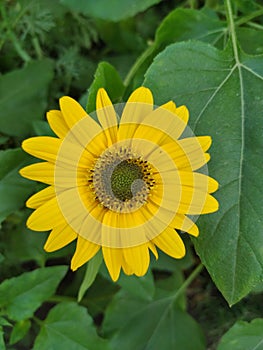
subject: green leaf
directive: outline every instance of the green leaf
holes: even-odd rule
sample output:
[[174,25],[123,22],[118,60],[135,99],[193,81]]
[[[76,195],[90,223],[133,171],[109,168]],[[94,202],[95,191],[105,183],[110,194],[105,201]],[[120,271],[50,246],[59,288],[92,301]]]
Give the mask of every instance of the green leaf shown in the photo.
[[229,331],[222,337],[216,350],[257,350],[255,349],[261,350],[263,347],[263,319],[255,319],[249,323],[241,321],[236,322],[233,327],[231,327]]
[[69,349],[80,350],[105,350],[109,349],[107,341],[99,337],[97,334],[91,318],[88,314],[86,309],[74,303],[68,303],[64,302],[59,304],[52,309],[49,313],[34,344],[34,350],[48,350],[52,349],[61,350]]
[[31,326],[31,324],[30,320],[24,320],[16,323],[12,330],[9,343],[11,344],[11,345],[16,343],[25,337],[25,336],[28,332]]
[[132,314],[126,314],[126,322],[124,321],[123,325],[115,334],[111,340],[112,349],[132,350],[134,349],[139,350],[179,349],[190,350],[204,350],[205,348],[204,337],[200,327],[190,316],[173,305],[173,299],[169,298],[161,299],[142,307],[137,307]]
[[47,103],[47,89],[53,77],[53,63],[49,60],[44,60],[40,61],[32,61],[25,67],[21,69],[15,70],[4,75],[0,76],[0,131],[8,135],[25,137],[31,132],[32,128],[31,124],[33,120],[37,120],[41,119],[45,110]]
[[246,53],[251,54],[262,54],[263,52],[263,35],[262,31],[259,31],[254,29],[243,27],[239,27],[241,28],[237,28],[237,37],[239,41],[239,43],[241,47]]
[[[168,297],[174,295],[176,290],[180,288],[184,281],[184,276],[181,270],[180,271],[179,269],[174,271],[172,275],[166,278],[163,278],[157,279],[156,284],[156,288],[155,299],[159,299]],[[186,295],[182,292],[178,297],[175,302],[178,308],[184,311],[186,310],[186,306],[187,302]]]
[[42,121],[43,120],[39,121],[33,121],[32,125],[33,127],[34,133],[38,136],[52,136],[52,137],[56,136],[54,132],[51,129],[49,125],[46,121]]
[[158,56],[147,72],[144,84],[152,90],[155,97],[155,104],[160,104],[173,99],[178,105],[185,104],[190,110],[190,124],[196,135],[211,135],[213,140],[213,146],[211,150],[212,159],[209,163],[209,173],[219,181],[220,189],[215,195],[218,199],[220,204],[220,209],[217,213],[206,215],[199,219],[200,227],[200,237],[194,240],[197,251],[217,286],[223,294],[229,304],[234,304],[247,294],[262,279],[263,261],[262,247],[263,243],[262,227],[263,223],[263,180],[261,168],[263,144],[262,132],[263,70],[263,56],[252,57],[239,51],[237,59],[230,47],[224,51],[220,51],[204,43],[198,42],[172,44]]
[[192,39],[196,39],[214,44],[222,37],[226,24],[218,19],[214,18],[199,10],[196,10],[179,8],[170,13],[163,21],[156,32],[155,41],[154,45],[163,48],[171,43],[178,41],[182,41]]
[[153,275],[150,269],[146,275],[142,277],[132,276],[128,276],[124,274],[121,275],[118,281],[118,284],[125,290],[135,297],[145,300],[150,301],[154,298],[153,297],[155,290]]
[[4,255],[6,259],[5,264],[8,264],[10,266],[14,266],[23,263],[23,262],[34,261],[41,267],[44,267],[48,252],[47,254],[43,248],[47,236],[45,233],[32,231],[26,227],[26,220],[29,214],[29,210],[26,210],[24,216],[24,217],[19,216],[18,219],[20,222],[15,224],[15,228],[11,230],[12,234],[2,233],[5,238],[3,244],[3,248]]
[[123,84],[120,77],[118,73],[113,66],[106,62],[100,62],[95,73],[94,80],[90,87],[88,91],[89,93],[87,106],[87,110],[89,113],[96,110],[96,98],[97,92],[99,88],[105,88],[109,96],[114,103],[121,98],[124,88]]
[[0,205],[0,224],[7,216],[23,206],[26,199],[32,192],[32,190],[35,184],[23,178],[19,175],[18,170],[28,163],[29,156],[20,149],[8,149],[10,150],[0,151],[0,198],[1,198]]
[[115,333],[127,323],[130,318],[132,318],[137,311],[142,309],[145,305],[149,305],[147,301],[140,298],[135,298],[123,289],[116,293],[111,301],[108,305],[105,313],[102,326],[103,334],[108,337],[111,337],[113,333]]
[[71,10],[86,14],[93,17],[111,21],[119,21],[126,18],[134,16],[138,13],[143,11],[155,4],[159,3],[162,0],[143,0],[145,1],[137,0],[114,0],[110,1],[104,0],[91,1],[81,0],[77,1],[71,0],[61,0],[62,4],[68,6]]
[[78,293],[78,301],[79,303],[82,299],[85,293],[92,284],[94,281],[97,275],[101,264],[103,259],[101,252],[100,252],[96,254],[95,257],[88,262],[86,272],[83,280]]
[[12,327],[12,324],[7,321],[4,317],[0,316],[0,325],[3,326],[8,326]]
[[38,269],[33,271],[24,273],[20,276],[11,278],[6,280],[0,284],[0,307],[4,308],[5,312],[9,318],[14,320],[19,321],[32,317],[35,311],[40,307],[43,302],[53,295],[59,283],[64,276],[68,268],[64,266],[57,266],[55,267],[50,267]]

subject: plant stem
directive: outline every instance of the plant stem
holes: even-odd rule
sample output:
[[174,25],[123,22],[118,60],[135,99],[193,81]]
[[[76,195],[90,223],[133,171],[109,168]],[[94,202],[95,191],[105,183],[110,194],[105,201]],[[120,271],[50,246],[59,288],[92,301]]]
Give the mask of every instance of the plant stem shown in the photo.
[[225,5],[227,13],[227,17],[229,29],[230,34],[232,41],[233,48],[235,59],[237,63],[240,63],[239,58],[238,52],[237,39],[236,35],[235,26],[233,18],[233,14],[230,0],[225,0]]
[[156,46],[152,45],[148,47],[136,61],[130,70],[126,77],[124,81],[124,85],[127,87],[129,85],[133,78],[139,68],[147,58],[151,55],[155,48],[155,47]]
[[196,277],[201,272],[204,267],[202,263],[200,263],[192,272],[180,287],[175,293],[175,294],[170,297],[173,299],[173,302],[177,300],[178,298],[186,289],[192,282]]
[[48,299],[47,301],[50,302],[54,303],[65,302],[77,302],[77,299],[73,297],[65,296],[58,295],[54,295],[54,296]]
[[246,23],[250,21],[255,18],[263,15],[263,8],[261,8],[261,9],[246,15],[246,16],[243,17],[236,21],[236,25],[241,25]]

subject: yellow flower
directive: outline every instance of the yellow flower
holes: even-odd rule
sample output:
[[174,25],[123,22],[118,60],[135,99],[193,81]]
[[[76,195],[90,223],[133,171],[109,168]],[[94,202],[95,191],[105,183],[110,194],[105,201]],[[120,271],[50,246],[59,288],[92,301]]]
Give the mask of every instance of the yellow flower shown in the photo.
[[186,135],[189,110],[184,106],[178,107],[171,101],[154,109],[152,92],[147,88],[141,87],[133,92],[122,109],[118,106],[113,106],[105,90],[101,88],[97,94],[96,106],[97,122],[88,115],[76,101],[69,97],[61,97],[60,102],[61,111],[53,110],[47,113],[48,123],[59,138],[47,137],[34,137],[24,141],[22,147],[28,153],[45,161],[27,166],[20,171],[24,177],[45,183],[48,187],[32,196],[26,203],[28,207],[35,210],[28,219],[27,224],[30,229],[38,231],[52,230],[45,245],[45,251],[57,250],[77,239],[76,250],[71,262],[71,269],[75,270],[88,261],[101,249],[107,267],[112,279],[117,281],[122,267],[124,274],[142,276],[147,272],[150,260],[150,251],[158,258],[157,247],[174,258],[182,258],[185,254],[185,247],[176,229],[198,237],[198,228],[192,220],[192,216],[217,211],[219,202],[209,194],[218,189],[218,184],[214,179],[196,171],[207,163],[209,156],[206,152],[211,144],[211,138],[207,136],[196,137],[192,134]]

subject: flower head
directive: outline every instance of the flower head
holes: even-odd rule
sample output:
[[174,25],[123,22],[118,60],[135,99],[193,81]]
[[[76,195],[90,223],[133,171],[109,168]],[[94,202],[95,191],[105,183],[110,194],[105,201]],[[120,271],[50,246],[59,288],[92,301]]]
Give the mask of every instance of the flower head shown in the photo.
[[69,97],[61,97],[60,102],[60,111],[54,110],[47,113],[48,123],[59,138],[47,137],[36,137],[25,140],[22,145],[23,149],[30,154],[45,161],[27,166],[20,171],[24,177],[50,185],[27,200],[27,207],[35,209],[27,221],[28,227],[37,231],[52,230],[44,247],[48,251],[58,250],[77,238],[76,250],[71,262],[71,268],[75,270],[88,261],[101,249],[108,271],[114,281],[118,279],[122,267],[125,274],[143,276],[149,267],[150,251],[158,258],[157,247],[174,258],[182,258],[185,254],[185,249],[182,239],[176,230],[187,232],[194,236],[198,236],[198,229],[191,216],[213,212],[218,209],[218,203],[211,193],[218,189],[218,182],[205,174],[195,171],[205,166],[209,158],[207,151],[211,144],[211,138],[207,136],[195,137],[187,126],[189,112],[185,106],[178,107],[171,101],[154,109],[152,93],[148,88],[140,87],[133,92],[124,106],[113,106],[105,90],[99,89],[96,102],[96,111],[98,122],[88,115],[76,101]]

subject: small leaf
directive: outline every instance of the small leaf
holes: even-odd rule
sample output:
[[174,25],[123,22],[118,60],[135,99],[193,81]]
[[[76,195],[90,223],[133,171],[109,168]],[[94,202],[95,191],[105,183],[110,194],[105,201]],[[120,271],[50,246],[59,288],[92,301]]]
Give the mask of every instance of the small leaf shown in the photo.
[[86,309],[75,303],[68,303],[64,302],[57,305],[50,311],[42,327],[40,332],[35,341],[33,350],[48,350],[52,349],[61,350],[69,349],[80,350],[107,350],[109,349],[107,341],[99,337],[96,332],[92,319],[88,314]]
[[203,216],[199,218],[200,236],[194,240],[196,249],[214,281],[230,305],[234,304],[250,292],[255,285],[262,279],[263,265],[263,256],[262,252],[263,240],[262,230],[263,222],[263,178],[260,166],[262,162],[263,140],[262,136],[263,66],[263,56],[249,56],[238,50],[238,57],[234,55],[231,46],[222,52],[207,44],[199,42],[185,42],[171,45],[158,55],[146,74],[145,85],[153,91],[156,104],[161,104],[173,99],[179,105],[185,104],[190,110],[190,124],[196,135],[211,135],[213,143],[209,165],[209,174],[218,180],[220,187],[215,196],[219,201],[220,207],[219,211],[213,214]]
[[78,293],[78,301],[79,303],[82,299],[85,293],[92,284],[94,281],[97,275],[101,264],[103,259],[102,256],[101,252],[100,252],[96,254],[95,257],[88,262],[86,272],[83,280]]
[[207,42],[215,43],[222,37],[223,31],[225,27],[225,23],[221,21],[217,18],[214,18],[199,10],[196,10],[179,8],[170,13],[162,22],[156,32],[155,41],[155,46],[163,48],[171,43],[192,39],[196,39]]
[[0,76],[0,132],[13,136],[19,136],[23,137],[28,135],[32,129],[31,124],[33,120],[39,120],[42,118],[47,102],[47,92],[48,86],[53,77],[53,62],[48,60],[30,62],[25,68],[15,70],[4,75]]
[[234,324],[221,339],[217,348],[217,350],[257,350],[255,349],[261,350],[263,347],[263,319],[255,319],[249,323],[247,322],[239,321]]
[[68,268],[64,266],[57,266],[55,267],[47,267],[24,273],[20,276],[11,278],[6,280],[0,284],[0,307],[4,308],[5,312],[9,318],[17,321],[21,321],[32,316],[36,310],[40,307],[43,302],[53,295],[59,283],[64,276]]
[[12,345],[23,339],[28,332],[31,326],[31,324],[30,320],[24,320],[16,323],[12,330],[9,343]]
[[118,73],[113,66],[106,62],[100,62],[95,73],[94,80],[90,87],[88,91],[89,93],[88,99],[87,110],[89,113],[96,110],[96,98],[97,92],[99,88],[105,88],[108,94],[111,99],[111,101],[115,102],[120,99],[124,90],[124,86]]
[[0,198],[1,198],[0,205],[0,224],[5,218],[16,210],[24,206],[25,199],[32,193],[33,188],[35,184],[23,178],[18,174],[18,170],[28,163],[29,156],[20,149],[8,149],[10,150],[0,151]]
[[117,0],[109,1],[105,0],[89,1],[81,0],[77,1],[71,0],[61,0],[62,4],[68,6],[71,10],[86,14],[92,17],[98,18],[111,21],[119,21],[128,17],[132,17],[138,13],[145,10],[151,6],[160,2],[162,0],[143,0],[145,1],[137,0]]

